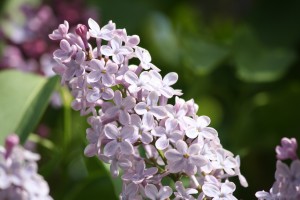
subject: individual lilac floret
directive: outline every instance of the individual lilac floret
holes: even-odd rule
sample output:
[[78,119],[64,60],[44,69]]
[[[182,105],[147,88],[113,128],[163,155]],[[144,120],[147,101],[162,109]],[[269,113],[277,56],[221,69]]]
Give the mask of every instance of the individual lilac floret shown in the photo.
[[128,71],[124,76],[125,81],[131,85],[128,88],[129,92],[133,93],[133,94],[138,92],[142,89],[146,89],[150,91],[151,89],[149,85],[149,83],[151,79],[151,75],[146,71],[142,72],[139,77],[133,72],[132,71]]
[[139,139],[140,139],[142,143],[147,144],[151,143],[153,140],[153,138],[150,132],[151,128],[148,128],[150,127],[144,125],[140,117],[136,114],[132,114],[131,117],[131,124],[138,128]]
[[174,95],[180,95],[182,94],[180,91],[176,90],[171,87],[173,85],[177,82],[178,78],[178,77],[177,73],[172,72],[168,73],[162,80],[162,77],[157,70],[151,70],[150,73],[152,77],[152,85],[158,93],[166,97],[166,98],[170,98]]
[[76,49],[75,45],[70,45],[70,43],[66,40],[61,40],[60,44],[60,48],[62,49],[59,49],[55,51],[54,50],[53,56],[54,54],[54,59],[59,59],[63,62],[67,62],[70,61],[72,56],[76,54],[77,48]]
[[222,149],[217,149],[217,159],[213,161],[212,160],[212,165],[213,165],[215,169],[223,169],[226,173],[230,175],[234,175],[235,173],[233,169],[237,167],[237,163],[235,159],[229,154],[224,150]]
[[135,109],[136,113],[140,115],[143,115],[143,123],[149,127],[150,128],[152,128],[154,125],[154,116],[158,119],[162,119],[166,116],[166,112],[163,106],[157,106],[159,98],[157,93],[153,91],[154,92],[149,93],[148,97],[147,98],[147,102],[141,102],[136,105],[134,109]]
[[188,137],[193,139],[199,136],[199,137],[203,137],[208,139],[212,139],[217,136],[217,132],[214,128],[208,127],[207,127],[210,123],[210,118],[206,116],[199,116],[194,119],[190,118],[186,118],[187,123],[189,124],[189,128],[186,130],[186,134]]
[[291,159],[293,160],[298,159],[297,152],[297,142],[295,138],[287,139],[289,138],[284,137],[281,141],[281,146],[276,146],[277,159],[283,160],[287,159]]
[[192,188],[184,188],[183,184],[181,183],[183,182],[178,181],[175,183],[175,187],[177,191],[178,192],[174,192],[175,197],[174,200],[183,200],[181,199],[188,200],[195,200],[195,198],[191,195],[196,194],[199,192],[196,189]]
[[135,100],[133,97],[129,96],[122,98],[122,96],[121,92],[117,90],[116,92],[115,90],[114,98],[113,100],[115,104],[115,106],[113,106],[107,109],[105,113],[107,117],[118,116],[120,124],[126,125],[130,123],[130,119],[129,110],[133,108],[135,105]]
[[122,46],[122,40],[118,37],[114,37],[110,42],[111,46],[107,45],[105,45],[101,46],[101,53],[104,55],[108,56],[112,56],[112,60],[117,64],[119,64],[123,63],[124,59],[124,56],[128,55],[134,51],[131,48],[126,46]]
[[38,167],[36,162],[39,160],[40,156],[25,149],[19,145],[19,139],[17,135],[13,134],[7,137],[5,143],[5,148],[0,146],[0,199],[11,200],[17,200],[15,199],[24,200],[38,199],[49,200],[53,200],[49,195],[49,187],[46,181],[37,172]]
[[181,171],[186,173],[187,174],[191,175],[195,174],[197,170],[197,166],[204,166],[207,162],[205,158],[201,155],[200,154],[201,146],[198,144],[192,144],[189,148],[187,145],[184,141],[180,140],[176,142],[176,149],[171,149],[166,152],[165,155],[169,162],[168,166],[171,172],[176,173]]
[[98,82],[101,78],[101,82],[106,86],[112,86],[114,83],[114,75],[117,71],[118,70],[118,66],[114,63],[110,62],[106,64],[103,60],[92,59],[90,62],[90,67],[91,71],[87,77],[87,82],[91,83]]
[[232,193],[233,193],[236,187],[234,183],[230,182],[221,183],[213,176],[207,176],[206,179],[207,180],[204,184],[202,188],[205,195],[214,199],[215,200],[236,200],[238,199],[234,197]]
[[152,132],[153,135],[159,137],[156,142],[155,145],[157,148],[157,149],[162,150],[166,149],[169,147],[170,143],[174,144],[178,141],[183,139],[183,135],[181,131],[177,128],[178,123],[176,121],[168,120],[165,123],[165,128],[160,126],[157,126]]
[[145,193],[148,198],[152,200],[164,200],[169,198],[172,194],[172,189],[168,186],[163,186],[158,190],[156,186],[152,184],[149,184],[145,186]]
[[156,167],[152,167],[147,169],[144,161],[142,160],[138,162],[137,162],[134,170],[133,171],[129,171],[122,176],[122,179],[126,181],[130,180],[134,183],[137,184],[141,183],[146,180],[151,178],[155,174],[156,174],[158,170]]
[[127,126],[123,127],[119,132],[118,128],[115,125],[111,124],[107,124],[104,129],[104,132],[107,137],[112,140],[108,143],[107,143],[104,149],[104,154],[108,156],[110,156],[115,155],[118,150],[119,150],[123,153],[121,154],[126,154],[128,155],[133,154],[134,150],[132,145],[135,141],[137,137],[135,136],[136,132],[135,128],[131,126]]
[[69,29],[69,25],[68,20],[67,22],[65,19],[64,24],[60,24],[58,28],[59,29],[54,30],[52,34],[49,34],[49,38],[53,40],[61,40],[67,37],[67,36]]
[[90,28],[89,32],[91,36],[92,37],[93,37],[106,40],[110,40],[112,39],[114,35],[113,32],[115,29],[115,23],[113,23],[111,22],[100,29],[100,27],[97,22],[90,18],[88,21],[89,26]]

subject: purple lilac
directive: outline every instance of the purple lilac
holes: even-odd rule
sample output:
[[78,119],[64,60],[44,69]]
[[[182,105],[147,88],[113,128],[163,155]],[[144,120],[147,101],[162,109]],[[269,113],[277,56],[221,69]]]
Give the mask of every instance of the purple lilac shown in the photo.
[[19,137],[14,134],[7,136],[5,143],[5,147],[0,146],[0,199],[13,200],[18,199],[22,200],[33,199],[38,199],[49,200],[53,199],[49,196],[49,187],[47,183],[42,176],[37,173],[38,168],[37,164],[37,160],[39,160],[40,156],[25,149],[19,145]]
[[[118,29],[112,21],[100,27],[94,19],[88,19],[89,31],[85,34],[86,28],[79,25],[75,33],[68,33],[68,22],[62,24],[48,36],[54,40],[62,40],[65,46],[58,53],[54,53],[54,57],[62,67],[54,67],[54,71],[62,77],[62,84],[68,85],[75,99],[72,104],[73,109],[80,111],[82,115],[90,115],[88,121],[91,126],[86,132],[89,145],[85,148],[85,155],[90,157],[95,155],[101,160],[110,164],[111,173],[113,177],[120,176],[120,169],[124,170],[121,178],[123,182],[123,188],[120,199],[166,199],[170,198],[181,199],[203,199],[228,197],[234,199],[232,194],[235,189],[235,185],[227,180],[233,176],[239,176],[243,186],[247,186],[246,180],[240,172],[240,160],[235,158],[233,154],[222,147],[216,130],[208,126],[210,122],[210,117],[197,115],[198,105],[192,100],[186,101],[178,97],[182,92],[172,87],[178,81],[178,75],[174,72],[169,73],[163,78],[158,67],[151,63],[151,54],[145,49],[138,46],[140,39],[135,35],[127,35],[126,29]],[[212,188],[213,192],[204,192],[202,188],[206,176],[213,176],[217,181],[216,185],[206,187]],[[162,185],[162,181],[167,177],[171,178],[175,184],[173,191],[170,187]],[[175,106],[167,101],[175,95]],[[190,179],[190,184],[183,185],[182,179]],[[139,60],[138,64],[132,63],[131,59]],[[91,46],[94,41],[96,46]],[[76,50],[71,49],[76,46]]]
[[[275,177],[275,181],[272,187],[269,192],[263,191],[265,190],[256,192],[255,196],[260,200],[272,200],[289,199],[293,200],[300,199],[300,161],[296,153],[297,146],[297,142],[295,138],[287,139],[289,138],[282,138],[281,142],[281,146],[276,146],[277,159]],[[287,159],[292,159],[290,166],[282,161]]]

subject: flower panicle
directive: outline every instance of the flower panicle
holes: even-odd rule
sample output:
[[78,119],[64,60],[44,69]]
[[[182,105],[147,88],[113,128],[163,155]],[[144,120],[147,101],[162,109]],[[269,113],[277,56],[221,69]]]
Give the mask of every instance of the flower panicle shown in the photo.
[[[88,28],[78,24],[76,32],[69,32],[67,20],[49,35],[51,39],[60,41],[60,48],[54,51],[53,55],[55,60],[61,65],[52,69],[61,77],[61,82],[69,87],[74,98],[71,106],[75,110],[80,111],[81,115],[88,115],[88,122],[91,127],[86,130],[86,136],[89,143],[83,152],[89,157],[96,156],[101,160],[110,164],[110,170],[113,177],[121,176],[123,183],[123,188],[120,199],[166,199],[170,198],[179,199],[204,199],[219,198],[236,199],[233,195],[235,184],[228,179],[233,176],[239,176],[242,186],[247,186],[247,182],[240,172],[240,159],[227,150],[223,148],[218,137],[218,132],[209,125],[211,121],[208,116],[197,116],[198,106],[193,99],[186,101],[178,96],[182,95],[181,90],[172,88],[178,79],[178,74],[174,72],[162,76],[158,67],[153,64],[150,53],[145,49],[139,46],[140,38],[136,35],[128,35],[125,29],[118,29],[112,21],[101,27],[92,19],[88,19]],[[175,188],[163,185],[162,180],[169,176],[175,183]],[[175,97],[174,106],[167,101]],[[188,185],[182,183],[185,178],[190,180]]]
[[0,199],[13,200],[17,199],[24,200],[34,199],[53,200],[49,194],[49,188],[48,184],[41,175],[38,174],[38,169],[37,162],[40,158],[39,154],[34,153],[23,148],[19,143],[19,138],[16,134],[12,134],[7,136],[4,147],[0,146]]
[[[276,146],[275,148],[277,160],[276,164],[275,181],[269,192],[263,191],[265,190],[256,192],[255,196],[260,200],[274,200],[289,199],[293,200],[300,199],[300,161],[297,155],[297,141],[294,137],[290,139],[285,137],[281,139],[281,145]],[[282,161],[286,160],[291,160],[290,166]]]

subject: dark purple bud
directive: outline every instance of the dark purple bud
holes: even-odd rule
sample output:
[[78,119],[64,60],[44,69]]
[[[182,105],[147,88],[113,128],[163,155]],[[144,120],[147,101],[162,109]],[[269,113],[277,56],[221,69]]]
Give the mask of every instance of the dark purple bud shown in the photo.
[[80,36],[80,37],[82,40],[84,44],[86,50],[90,49],[89,48],[87,38],[87,32],[88,30],[86,26],[82,24],[78,24],[75,31],[78,36]]
[[78,24],[75,31],[76,31],[76,35],[77,34],[81,37],[87,38],[86,37],[87,31],[88,31],[86,26],[82,24]]
[[5,147],[6,151],[5,158],[8,158],[10,155],[14,147],[19,144],[19,139],[18,135],[14,134],[12,134],[8,136],[7,137],[5,141]]

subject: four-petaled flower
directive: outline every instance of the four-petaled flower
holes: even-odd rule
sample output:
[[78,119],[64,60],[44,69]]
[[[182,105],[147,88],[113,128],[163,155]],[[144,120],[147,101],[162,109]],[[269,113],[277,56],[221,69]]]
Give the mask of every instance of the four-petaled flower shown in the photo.
[[122,41],[119,37],[115,37],[111,40],[110,41],[110,45],[102,45],[100,51],[101,49],[101,53],[106,56],[112,56],[112,60],[117,64],[119,64],[123,63],[124,59],[124,55],[127,55],[133,52],[132,48],[127,46],[122,46]]
[[107,156],[111,156],[115,155],[118,150],[119,150],[124,154],[130,155],[134,153],[134,149],[132,143],[136,142],[136,129],[132,126],[126,126],[119,130],[118,129],[115,125],[111,124],[107,124],[104,129],[104,132],[107,138],[111,140],[111,141],[106,144],[104,148],[104,154]]
[[135,107],[135,100],[133,97],[129,96],[122,98],[122,96],[121,92],[117,90],[116,92],[115,90],[114,98],[113,100],[115,104],[115,106],[113,106],[107,109],[105,113],[107,116],[112,117],[116,115],[118,115],[119,120],[121,124],[126,125],[130,123],[130,119],[129,110]]
[[204,166],[207,162],[207,160],[201,155],[200,154],[201,146],[198,144],[192,144],[189,148],[188,146],[184,141],[180,140],[176,142],[176,149],[171,149],[165,152],[165,157],[167,158],[168,162],[168,167],[171,173],[183,172],[189,175],[191,175],[195,174],[197,170],[197,166]]
[[100,27],[97,22],[90,18],[88,21],[89,26],[90,28],[89,32],[91,36],[92,37],[107,40],[111,40],[114,36],[113,32],[115,29],[115,23],[113,23],[110,21],[107,25],[103,26],[100,30]]
[[165,200],[169,198],[172,194],[172,189],[168,186],[161,186],[159,190],[158,190],[156,186],[152,184],[149,184],[145,186],[145,193],[148,198],[152,200]]
[[144,102],[139,102],[135,107],[134,109],[138,115],[143,115],[143,124],[144,124],[150,128],[152,128],[154,125],[154,116],[158,119],[163,119],[166,115],[167,114],[163,106],[157,106],[159,97],[158,98],[158,94],[154,91],[149,93],[146,103]]

